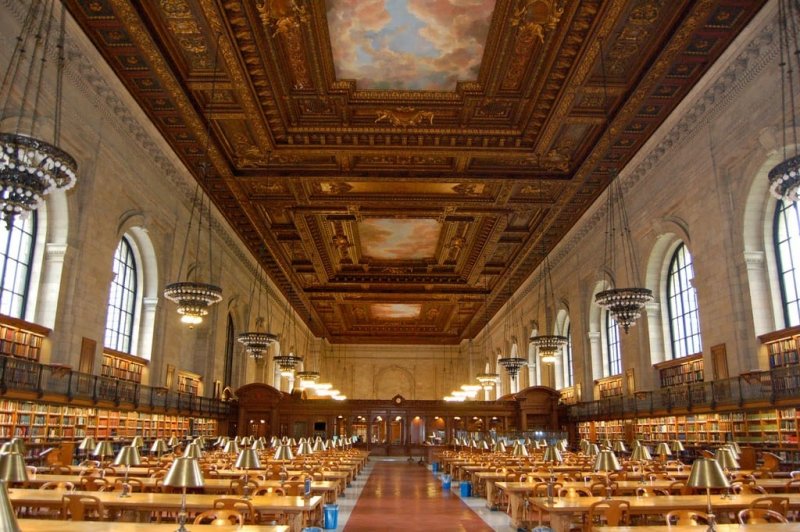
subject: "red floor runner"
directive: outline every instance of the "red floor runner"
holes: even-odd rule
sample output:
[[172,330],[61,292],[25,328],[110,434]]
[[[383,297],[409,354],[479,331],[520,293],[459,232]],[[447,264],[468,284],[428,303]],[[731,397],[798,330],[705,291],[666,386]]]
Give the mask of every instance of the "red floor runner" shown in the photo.
[[345,528],[347,532],[396,530],[413,531],[489,531],[493,530],[482,519],[462,502],[455,492],[443,492],[440,480],[427,469],[414,463],[402,462],[376,462],[368,480],[352,512]]

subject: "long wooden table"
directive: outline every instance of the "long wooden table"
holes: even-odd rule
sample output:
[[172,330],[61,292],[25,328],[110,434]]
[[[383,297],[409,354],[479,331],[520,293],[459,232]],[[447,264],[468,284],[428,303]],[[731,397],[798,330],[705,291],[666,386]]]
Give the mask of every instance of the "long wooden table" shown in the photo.
[[[22,532],[109,532],[109,522],[83,521],[46,520],[36,519],[18,519],[19,524]],[[138,523],[116,522],[112,525],[114,532],[174,532],[176,528],[175,523]],[[246,525],[241,527],[233,526],[213,526],[213,532],[289,532],[290,528],[286,526],[252,525]],[[197,530],[197,526],[187,525],[190,530]]]
[[[301,496],[285,496],[267,495],[251,497],[250,501],[256,511],[264,513],[284,513],[288,515],[290,531],[299,532],[304,526],[320,523],[322,518],[321,509],[322,497],[314,496],[307,499]],[[180,510],[182,495],[177,493],[131,493],[129,497],[121,497],[115,492],[92,492],[87,494],[98,498],[107,509],[117,511],[133,511],[139,514],[139,521],[149,520],[150,514],[155,511],[176,512]],[[62,490],[15,489],[10,490],[9,497],[14,507],[53,508],[61,508],[63,495],[74,492]],[[214,501],[221,498],[240,498],[206,494],[186,494],[186,508],[188,512],[194,513],[212,509]]]
[[[672,510],[688,510],[707,511],[707,495],[678,495],[676,496],[634,497],[627,496],[615,497],[613,499],[626,500],[630,505],[630,514],[635,515],[664,515]],[[594,503],[604,500],[604,497],[579,497],[563,498],[555,497],[551,502],[545,497],[534,497],[529,499],[533,508],[550,514],[550,526],[557,532],[568,532],[574,516],[588,513],[590,506]],[[746,508],[756,499],[763,496],[759,494],[739,494],[726,499],[719,495],[710,495],[712,507],[715,512],[726,511],[738,511]],[[789,508],[794,509],[800,508],[800,493],[779,494],[789,499]],[[522,526],[521,514],[512,515],[512,521],[515,526]]]

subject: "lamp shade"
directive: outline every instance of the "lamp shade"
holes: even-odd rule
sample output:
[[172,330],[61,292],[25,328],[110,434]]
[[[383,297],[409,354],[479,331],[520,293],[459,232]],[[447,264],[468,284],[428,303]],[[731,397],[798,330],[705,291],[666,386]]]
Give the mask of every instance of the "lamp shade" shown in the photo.
[[240,450],[239,446],[236,440],[229,440],[225,445],[223,452],[229,454],[237,454],[241,451]]
[[717,450],[715,454],[715,459],[721,468],[725,469],[732,470],[740,469],[740,466],[737,460],[734,456],[730,449],[726,447],[722,447]]
[[612,471],[620,471],[621,466],[616,456],[612,450],[604,449],[598,454],[593,467],[593,471],[603,471],[607,472]]
[[150,449],[150,452],[155,453],[163,453],[167,451],[168,447],[165,441],[159,438],[154,441]]
[[693,462],[686,485],[695,488],[726,488],[730,487],[729,481],[719,464],[715,459],[707,458],[698,458]]
[[547,446],[544,453],[543,460],[546,463],[560,463],[562,460],[560,453],[555,446]]
[[631,448],[634,449],[641,446],[642,444],[640,440],[638,439],[634,439],[631,445]]
[[95,456],[101,457],[110,456],[114,455],[113,447],[111,443],[107,441],[103,441],[98,443],[92,453]]
[[258,453],[255,449],[249,448],[241,450],[235,463],[235,467],[242,469],[261,469],[261,464],[258,455]]
[[140,456],[137,448],[132,445],[130,446],[123,446],[118,453],[113,463],[114,465],[137,466],[141,464]]
[[600,452],[600,450],[597,444],[590,444],[587,449],[585,453],[588,456],[597,456]]
[[740,454],[736,449],[731,443],[729,443],[724,445],[721,447],[729,450],[734,459],[738,460],[740,455]]
[[666,442],[660,442],[657,446],[655,451],[657,455],[662,456],[671,456],[672,452],[668,443]]
[[640,461],[653,460],[649,450],[646,446],[640,444],[640,445],[634,448],[631,455],[632,460]]
[[517,457],[525,457],[529,456],[528,451],[525,445],[520,444],[516,445],[515,445],[512,451],[512,456]]
[[288,444],[281,444],[278,448],[274,456],[274,460],[279,460],[286,461],[294,459],[291,449]]
[[26,453],[26,447],[23,439],[19,437],[14,437],[11,441],[13,450],[23,455],[23,457]]
[[601,443],[601,448],[606,449],[610,449],[612,448],[612,444],[610,440],[608,439],[604,439]]
[[251,448],[257,451],[259,451],[264,450],[265,446],[263,440],[259,439],[256,439],[251,446]]
[[556,442],[555,447],[559,452],[566,452],[567,450],[567,444],[566,440],[560,440]]
[[186,446],[184,453],[184,457],[189,458],[198,459],[202,457],[202,451],[198,445],[193,443]]
[[312,451],[316,453],[318,452],[322,452],[325,450],[324,447],[323,443],[321,439],[317,439],[314,443],[312,449]]
[[133,437],[130,446],[134,447],[138,449],[144,447],[144,441],[142,436],[138,435]]
[[29,481],[23,455],[16,452],[12,452],[0,455],[0,480],[3,480],[7,482],[25,482]]
[[298,446],[296,454],[299,455],[311,455],[314,453],[313,448],[310,442],[304,440]]
[[487,451],[489,450],[489,445],[487,441],[486,440],[482,440],[479,444],[478,448],[482,450]]
[[623,453],[627,452],[627,449],[624,442],[621,440],[615,440],[613,444],[613,450],[618,453]]
[[21,532],[15,513],[11,504],[5,482],[0,482],[0,530],[11,532]]
[[169,438],[169,439],[167,443],[169,447],[174,447],[180,444],[180,443],[179,439],[175,436],[174,435]]
[[741,454],[741,448],[739,444],[735,441],[732,441],[728,443],[734,450],[736,453],[737,454]]
[[684,451],[684,447],[681,441],[679,440],[673,440],[671,443],[671,450],[674,452],[680,452]]
[[81,441],[77,449],[88,452],[93,450],[96,446],[96,442],[94,437],[89,436],[85,436]]
[[204,481],[198,461],[196,459],[187,457],[179,457],[174,460],[168,472],[163,481],[163,485],[173,487],[187,488],[200,487],[204,487]]
[[492,450],[494,452],[505,453],[506,449],[505,445],[502,440],[499,440],[494,443]]

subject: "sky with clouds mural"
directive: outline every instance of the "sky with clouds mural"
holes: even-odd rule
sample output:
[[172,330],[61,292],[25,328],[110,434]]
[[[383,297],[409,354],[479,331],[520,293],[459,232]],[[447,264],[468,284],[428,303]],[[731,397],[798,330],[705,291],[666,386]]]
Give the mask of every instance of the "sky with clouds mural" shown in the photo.
[[476,80],[494,6],[496,0],[328,0],[327,14],[337,79],[356,79],[358,89],[383,89],[453,91],[457,81]]

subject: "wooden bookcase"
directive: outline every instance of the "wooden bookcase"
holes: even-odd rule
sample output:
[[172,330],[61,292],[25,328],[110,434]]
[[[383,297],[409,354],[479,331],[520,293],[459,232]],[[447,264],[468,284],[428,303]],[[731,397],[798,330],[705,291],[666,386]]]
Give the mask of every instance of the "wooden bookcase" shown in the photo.
[[191,394],[196,396],[200,394],[201,378],[199,375],[178,371],[178,391],[181,393]]
[[21,437],[34,442],[66,439],[71,440],[80,439],[88,435],[100,439],[129,439],[136,435],[140,435],[147,439],[154,439],[158,437],[200,435],[212,437],[217,435],[217,420],[209,418],[192,418],[184,416],[126,411],[98,408],[78,407],[3,399],[0,403],[0,439],[8,439],[14,437]]
[[22,358],[39,362],[43,341],[50,334],[50,329],[39,325],[5,315],[0,315],[0,355]]
[[103,353],[103,359],[101,369],[101,376],[113,378],[136,383],[142,383],[142,374],[147,362],[146,360],[136,356],[104,348]]
[[704,379],[703,355],[700,353],[693,355],[656,364],[653,366],[659,371],[661,387],[667,387],[678,386],[698,382],[702,382]]
[[577,404],[577,396],[576,392],[575,387],[567,387],[569,388],[564,388],[560,390],[560,399],[561,403],[566,404]]
[[621,375],[618,375],[596,380],[595,383],[595,398],[600,399],[618,396],[623,396],[623,379]]
[[800,346],[800,326],[796,326],[765,334],[758,337],[767,350],[768,360],[770,369],[778,367],[800,364],[800,356],[798,353],[798,346]]
[[[732,438],[739,443],[775,453],[784,460],[780,467],[785,470],[800,469],[800,433],[797,428],[800,424],[800,408],[784,407],[717,413],[673,415],[632,419],[634,436],[651,445],[664,441],[679,440],[690,446],[706,447],[719,445]],[[618,428],[624,420],[582,422],[578,424],[578,432],[581,438],[585,438],[591,441],[601,441],[606,438],[613,440],[622,429]]]

